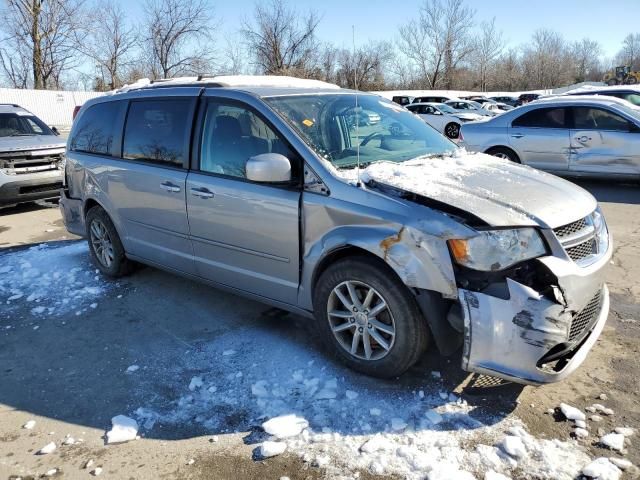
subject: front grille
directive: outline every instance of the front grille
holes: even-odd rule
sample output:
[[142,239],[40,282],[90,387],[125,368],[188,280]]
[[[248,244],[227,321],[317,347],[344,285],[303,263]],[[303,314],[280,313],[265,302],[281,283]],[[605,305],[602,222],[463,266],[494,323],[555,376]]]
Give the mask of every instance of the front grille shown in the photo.
[[62,188],[62,182],[51,183],[51,184],[31,186],[19,187],[19,194],[24,194],[41,193],[58,190]]
[[574,261],[578,261],[588,257],[597,253],[597,248],[595,239],[591,238],[591,239],[579,244],[572,247],[566,248],[566,252],[570,258]]
[[574,222],[554,229],[554,232],[558,238],[562,240],[563,238],[571,236],[588,228],[588,226],[584,218]]
[[63,154],[53,154],[37,155],[39,154],[29,155],[21,154],[17,153],[15,157],[0,159],[0,169],[6,173],[18,175],[58,169],[60,164],[63,159]]
[[571,342],[579,338],[584,333],[586,329],[590,327],[599,315],[601,308],[601,291],[598,292],[579,313],[574,316],[571,325],[569,335],[569,341]]

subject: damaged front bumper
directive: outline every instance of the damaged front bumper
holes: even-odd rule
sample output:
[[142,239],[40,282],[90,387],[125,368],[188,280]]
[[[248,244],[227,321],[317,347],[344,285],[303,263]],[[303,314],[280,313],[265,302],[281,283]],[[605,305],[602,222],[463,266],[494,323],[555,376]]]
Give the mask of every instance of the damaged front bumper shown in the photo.
[[609,311],[609,293],[602,277],[602,270],[609,261],[612,248],[610,244],[607,253],[589,268],[582,268],[570,262],[540,259],[558,278],[557,295],[552,299],[510,278],[506,279],[508,295],[501,297],[459,288],[459,296],[464,324],[464,342],[462,366],[467,371],[495,376],[520,383],[539,385],[562,380],[579,367],[603,330]]
[[71,233],[83,237],[86,235],[86,230],[83,212],[83,202],[79,199],[74,199],[69,196],[68,189],[64,189],[60,190],[60,197],[59,206],[65,227]]

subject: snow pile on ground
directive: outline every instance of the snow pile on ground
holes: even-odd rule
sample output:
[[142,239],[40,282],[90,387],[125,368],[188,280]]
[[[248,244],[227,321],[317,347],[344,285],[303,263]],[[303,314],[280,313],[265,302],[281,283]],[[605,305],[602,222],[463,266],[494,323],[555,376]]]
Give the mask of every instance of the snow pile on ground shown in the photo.
[[106,433],[106,439],[108,444],[125,442],[135,440],[137,436],[138,428],[137,422],[133,419],[123,415],[118,415],[112,418],[112,429]]
[[0,302],[5,304],[1,310],[8,314],[18,308],[29,308],[32,315],[39,317],[63,314],[74,310],[78,315],[83,311],[106,291],[106,284],[97,273],[89,258],[88,248],[85,242],[75,242],[61,246],[52,246],[45,243],[20,251],[0,255]]
[[[154,404],[143,404],[133,415],[145,429],[185,428],[188,424],[198,434],[213,434],[251,431],[246,441],[254,445],[256,458],[264,458],[286,452],[297,454],[306,462],[326,469],[330,478],[340,478],[358,469],[380,474],[392,474],[411,479],[484,479],[486,474],[493,479],[502,479],[500,475],[559,480],[574,479],[591,460],[577,441],[538,439],[527,433],[519,421],[505,414],[498,418],[481,415],[474,406],[445,389],[443,380],[426,372],[409,387],[401,381],[386,382],[359,375],[331,363],[325,355],[306,345],[304,332],[290,334],[302,337],[294,342],[283,337],[281,332],[255,327],[248,327],[221,335],[193,352],[180,355],[185,361],[155,365],[170,384],[161,388],[178,392],[179,398],[159,400]],[[159,397],[146,394],[143,401],[148,402]],[[230,349],[237,351],[236,355],[223,354]]]

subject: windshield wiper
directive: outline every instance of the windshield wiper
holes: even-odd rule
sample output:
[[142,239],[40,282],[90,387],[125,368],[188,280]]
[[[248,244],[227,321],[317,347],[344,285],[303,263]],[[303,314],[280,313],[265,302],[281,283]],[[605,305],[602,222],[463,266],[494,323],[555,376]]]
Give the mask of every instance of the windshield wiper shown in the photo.
[[34,136],[37,134],[33,133],[15,133],[10,135],[11,137],[22,136]]

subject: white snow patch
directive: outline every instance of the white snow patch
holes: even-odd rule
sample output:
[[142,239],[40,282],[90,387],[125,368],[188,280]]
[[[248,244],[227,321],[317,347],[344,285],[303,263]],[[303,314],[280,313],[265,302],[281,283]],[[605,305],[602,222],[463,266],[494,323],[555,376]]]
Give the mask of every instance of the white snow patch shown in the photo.
[[135,440],[138,432],[138,425],[135,420],[123,415],[118,415],[112,418],[112,429],[106,434],[107,438],[107,444],[127,442],[128,441]]
[[590,478],[600,480],[618,480],[622,474],[621,470],[612,463],[606,458],[602,457],[593,461],[582,469],[582,474]]
[[626,470],[632,467],[633,466],[632,462],[626,459],[614,457],[609,457],[609,461],[622,470]]
[[299,435],[303,430],[309,426],[308,421],[294,414],[286,415],[273,418],[263,423],[262,428],[269,434],[280,439],[292,437]]
[[560,403],[560,409],[565,417],[570,420],[582,420],[582,421],[586,420],[586,416],[583,412],[576,408],[564,403]]
[[615,430],[616,433],[621,434],[626,437],[630,437],[630,436],[634,435],[635,431],[633,428],[627,427],[616,427]]
[[136,372],[140,368],[139,366],[134,364],[135,365],[131,365],[126,369],[126,373],[131,373]]
[[44,455],[49,454],[55,451],[57,447],[55,443],[54,442],[50,442],[39,450],[37,453],[41,455]]
[[493,470],[490,470],[486,472],[484,476],[484,480],[511,480],[511,478],[507,476]]
[[589,432],[586,429],[578,427],[579,428],[575,428],[573,432],[577,438],[585,438],[589,436]]
[[203,382],[202,378],[198,376],[194,376],[191,380],[188,387],[190,391],[194,391],[199,388],[203,386]]
[[102,473],[103,469],[101,467],[97,467],[89,473],[94,476],[98,476]]
[[29,420],[24,424],[22,428],[30,430],[34,428],[36,424],[36,421],[34,420]]
[[231,356],[236,354],[236,351],[232,349],[227,350],[223,351],[222,355],[225,356]]
[[600,443],[604,445],[613,450],[619,450],[617,451],[623,450],[625,437],[622,433],[610,433],[605,435],[600,438]]
[[260,449],[260,454],[263,458],[267,458],[275,456],[282,454],[286,450],[287,446],[286,442],[266,441],[261,444]]
[[349,400],[353,400],[357,398],[358,397],[358,393],[354,391],[350,390],[347,390],[345,393],[346,398]]
[[521,438],[517,436],[511,435],[507,435],[503,440],[499,446],[509,455],[517,459],[523,457],[527,456],[527,451]]

